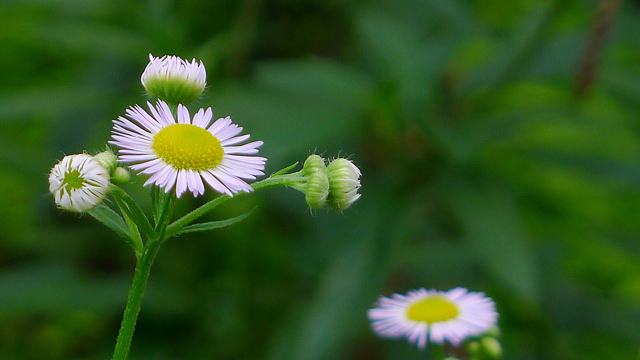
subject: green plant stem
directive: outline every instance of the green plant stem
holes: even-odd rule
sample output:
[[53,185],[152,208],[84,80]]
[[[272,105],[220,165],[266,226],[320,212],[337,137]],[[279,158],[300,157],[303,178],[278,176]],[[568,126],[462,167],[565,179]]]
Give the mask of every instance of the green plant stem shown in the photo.
[[[161,193],[156,195],[157,220],[155,228],[151,231],[157,236],[149,239],[138,257],[133,281],[114,351],[113,360],[127,360],[136,323],[141,306],[143,296],[153,261],[162,242],[166,239],[178,233],[182,228],[213,209],[218,205],[230,199],[228,195],[223,195],[205,204],[182,217],[168,226],[173,203],[175,199],[172,195]],[[275,175],[261,181],[257,182],[252,185],[255,190],[279,186],[295,186],[296,181],[301,179],[300,173]],[[236,197],[246,194],[240,192]],[[137,207],[131,206],[136,211]]]
[[141,255],[138,259],[133,280],[126,307],[124,313],[112,360],[127,360],[136,323],[141,306],[143,296],[150,273],[151,267],[161,242],[156,239],[150,239]]
[[[167,238],[176,234],[185,226],[190,224],[216,207],[232,198],[227,195],[222,195],[195,209],[177,220],[171,224],[166,228],[165,237]],[[295,183],[295,180],[301,178],[300,173],[295,173],[291,174],[288,174],[272,176],[252,184],[253,189],[256,190],[280,186],[290,186]],[[249,193],[242,192],[235,195],[234,197],[240,197]]]

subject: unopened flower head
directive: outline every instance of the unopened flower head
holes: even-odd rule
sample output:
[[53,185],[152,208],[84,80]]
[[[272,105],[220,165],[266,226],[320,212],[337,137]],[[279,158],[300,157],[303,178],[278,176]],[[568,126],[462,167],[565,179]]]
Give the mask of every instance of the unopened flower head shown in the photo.
[[175,187],[176,196],[180,197],[185,191],[191,191],[195,197],[205,192],[205,183],[218,192],[231,196],[240,191],[250,192],[254,190],[245,180],[254,180],[257,176],[262,175],[267,158],[254,156],[263,142],[257,141],[241,144],[249,139],[249,135],[239,135],[242,129],[228,117],[219,119],[212,123],[212,109],[201,109],[191,118],[188,109],[182,105],[177,106],[177,122],[165,101],[158,100],[157,105],[148,104],[151,115],[137,105],[127,109],[126,116],[115,119],[111,144],[119,147],[119,161],[130,163],[129,167],[150,176],[144,185],[155,184],[168,192]]
[[152,96],[172,104],[187,104],[197,99],[204,91],[206,84],[206,70],[201,60],[198,64],[195,59],[189,62],[175,56],[164,56],[159,58],[149,55],[150,60],[141,77],[141,81],[147,92]]
[[312,154],[306,159],[303,165],[303,174],[309,175],[318,171],[324,171],[326,167],[324,159],[318,155]]
[[406,337],[410,343],[415,343],[421,349],[425,348],[428,342],[442,343],[446,341],[456,346],[469,337],[483,334],[495,325],[498,317],[493,300],[480,292],[470,292],[464,288],[458,287],[448,291],[428,290],[423,288],[410,291],[405,295],[393,294],[391,298],[381,297],[376,308],[368,310],[368,316],[371,321],[373,330],[381,336],[391,338]]
[[117,157],[111,150],[107,150],[102,152],[95,155],[94,158],[96,160],[106,169],[111,173],[112,172],[116,169],[117,165]]
[[59,207],[66,210],[77,212],[85,212],[89,211],[102,202],[105,198],[109,190],[110,178],[109,171],[101,165],[99,161],[87,154],[67,155],[61,161],[52,168],[49,178],[49,190],[54,196],[54,200]]
[[305,199],[308,205],[313,209],[318,209],[324,206],[329,193],[329,182],[327,176],[324,171],[316,171],[308,176],[307,181],[305,192]]
[[329,192],[328,203],[335,211],[342,211],[346,209],[361,196],[358,192],[361,184],[359,179],[361,175],[360,169],[349,160],[342,158],[337,158],[326,167],[325,172],[329,181]]

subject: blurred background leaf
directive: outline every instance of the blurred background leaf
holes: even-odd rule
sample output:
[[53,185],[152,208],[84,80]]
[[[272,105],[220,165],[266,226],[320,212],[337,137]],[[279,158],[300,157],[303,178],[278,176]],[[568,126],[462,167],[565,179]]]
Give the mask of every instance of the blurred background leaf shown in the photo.
[[[64,154],[101,151],[110,137],[111,122],[129,106],[146,102],[139,80],[150,54],[202,59],[208,70],[208,90],[197,106],[211,106],[217,117],[230,116],[255,138],[265,142],[260,153],[268,157],[267,174],[305,158],[309,153],[351,157],[363,170],[362,198],[341,215],[322,210],[310,214],[302,195],[289,189],[274,189],[229,202],[202,220],[217,221],[256,210],[240,224],[210,232],[184,234],[166,243],[156,260],[134,340],[131,359],[422,359],[426,356],[407,342],[379,339],[371,331],[365,314],[379,296],[421,287],[447,289],[460,285],[490,295],[498,304],[505,359],[628,359],[637,357],[640,340],[640,84],[640,2],[624,1],[605,27],[599,52],[585,55],[604,7],[615,8],[618,0],[560,1],[451,0],[343,1],[291,0],[197,1],[12,0],[0,2],[0,327],[0,359],[106,359],[112,352],[135,262],[130,246],[91,217],[65,213],[55,208],[48,192],[47,172]],[[141,177],[126,189],[149,210],[148,192]],[[579,86],[584,58],[595,60],[594,78]],[[180,214],[215,195],[209,194],[203,199],[181,198],[175,206]]]

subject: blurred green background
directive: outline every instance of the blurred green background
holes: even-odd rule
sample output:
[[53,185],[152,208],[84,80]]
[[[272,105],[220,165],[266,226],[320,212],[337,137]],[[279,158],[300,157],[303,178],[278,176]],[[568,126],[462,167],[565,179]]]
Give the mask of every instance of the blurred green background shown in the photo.
[[[457,286],[485,292],[498,303],[505,359],[636,359],[640,344],[640,1],[518,0],[396,0],[392,1],[272,0],[158,0],[4,0],[0,4],[0,359],[107,359],[111,356],[135,264],[133,252],[122,240],[89,216],[79,216],[56,209],[48,192],[47,176],[51,167],[66,154],[101,151],[110,137],[111,122],[129,106],[146,102],[139,79],[150,54],[202,59],[208,70],[208,91],[198,106],[211,106],[217,118],[229,115],[256,139],[265,141],[260,153],[268,157],[267,174],[314,153],[348,156],[362,168],[362,198],[341,215],[325,210],[309,213],[302,194],[290,189],[268,190],[226,203],[207,218],[224,219],[259,206],[247,221],[219,231],[186,235],[170,240],[159,250],[132,345],[131,359],[426,359],[426,354],[407,342],[382,340],[372,333],[365,314],[379,296],[421,287],[447,289]],[[140,179],[126,189],[148,207],[148,194]],[[177,206],[179,215],[214,195],[203,198],[182,197]]]

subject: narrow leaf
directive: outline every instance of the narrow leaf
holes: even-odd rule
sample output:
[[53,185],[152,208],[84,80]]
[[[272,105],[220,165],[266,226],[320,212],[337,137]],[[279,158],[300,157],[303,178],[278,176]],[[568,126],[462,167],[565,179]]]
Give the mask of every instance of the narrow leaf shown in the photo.
[[290,170],[297,166],[298,162],[295,162],[295,163],[280,170],[271,175],[272,176],[276,176],[285,174]]
[[224,220],[208,222],[195,224],[187,226],[180,230],[176,235],[193,232],[207,231],[228,226],[232,225],[241,221],[249,216],[255,209],[255,208],[250,211],[244,214],[231,218]]
[[148,219],[137,203],[124,191],[120,192],[114,192],[116,201],[121,210],[142,232],[146,237],[151,238],[156,236],[156,234]]
[[129,243],[133,246],[131,235],[127,226],[125,222],[120,215],[119,215],[113,210],[104,204],[100,204],[88,213],[97,220],[111,229],[126,240]]

